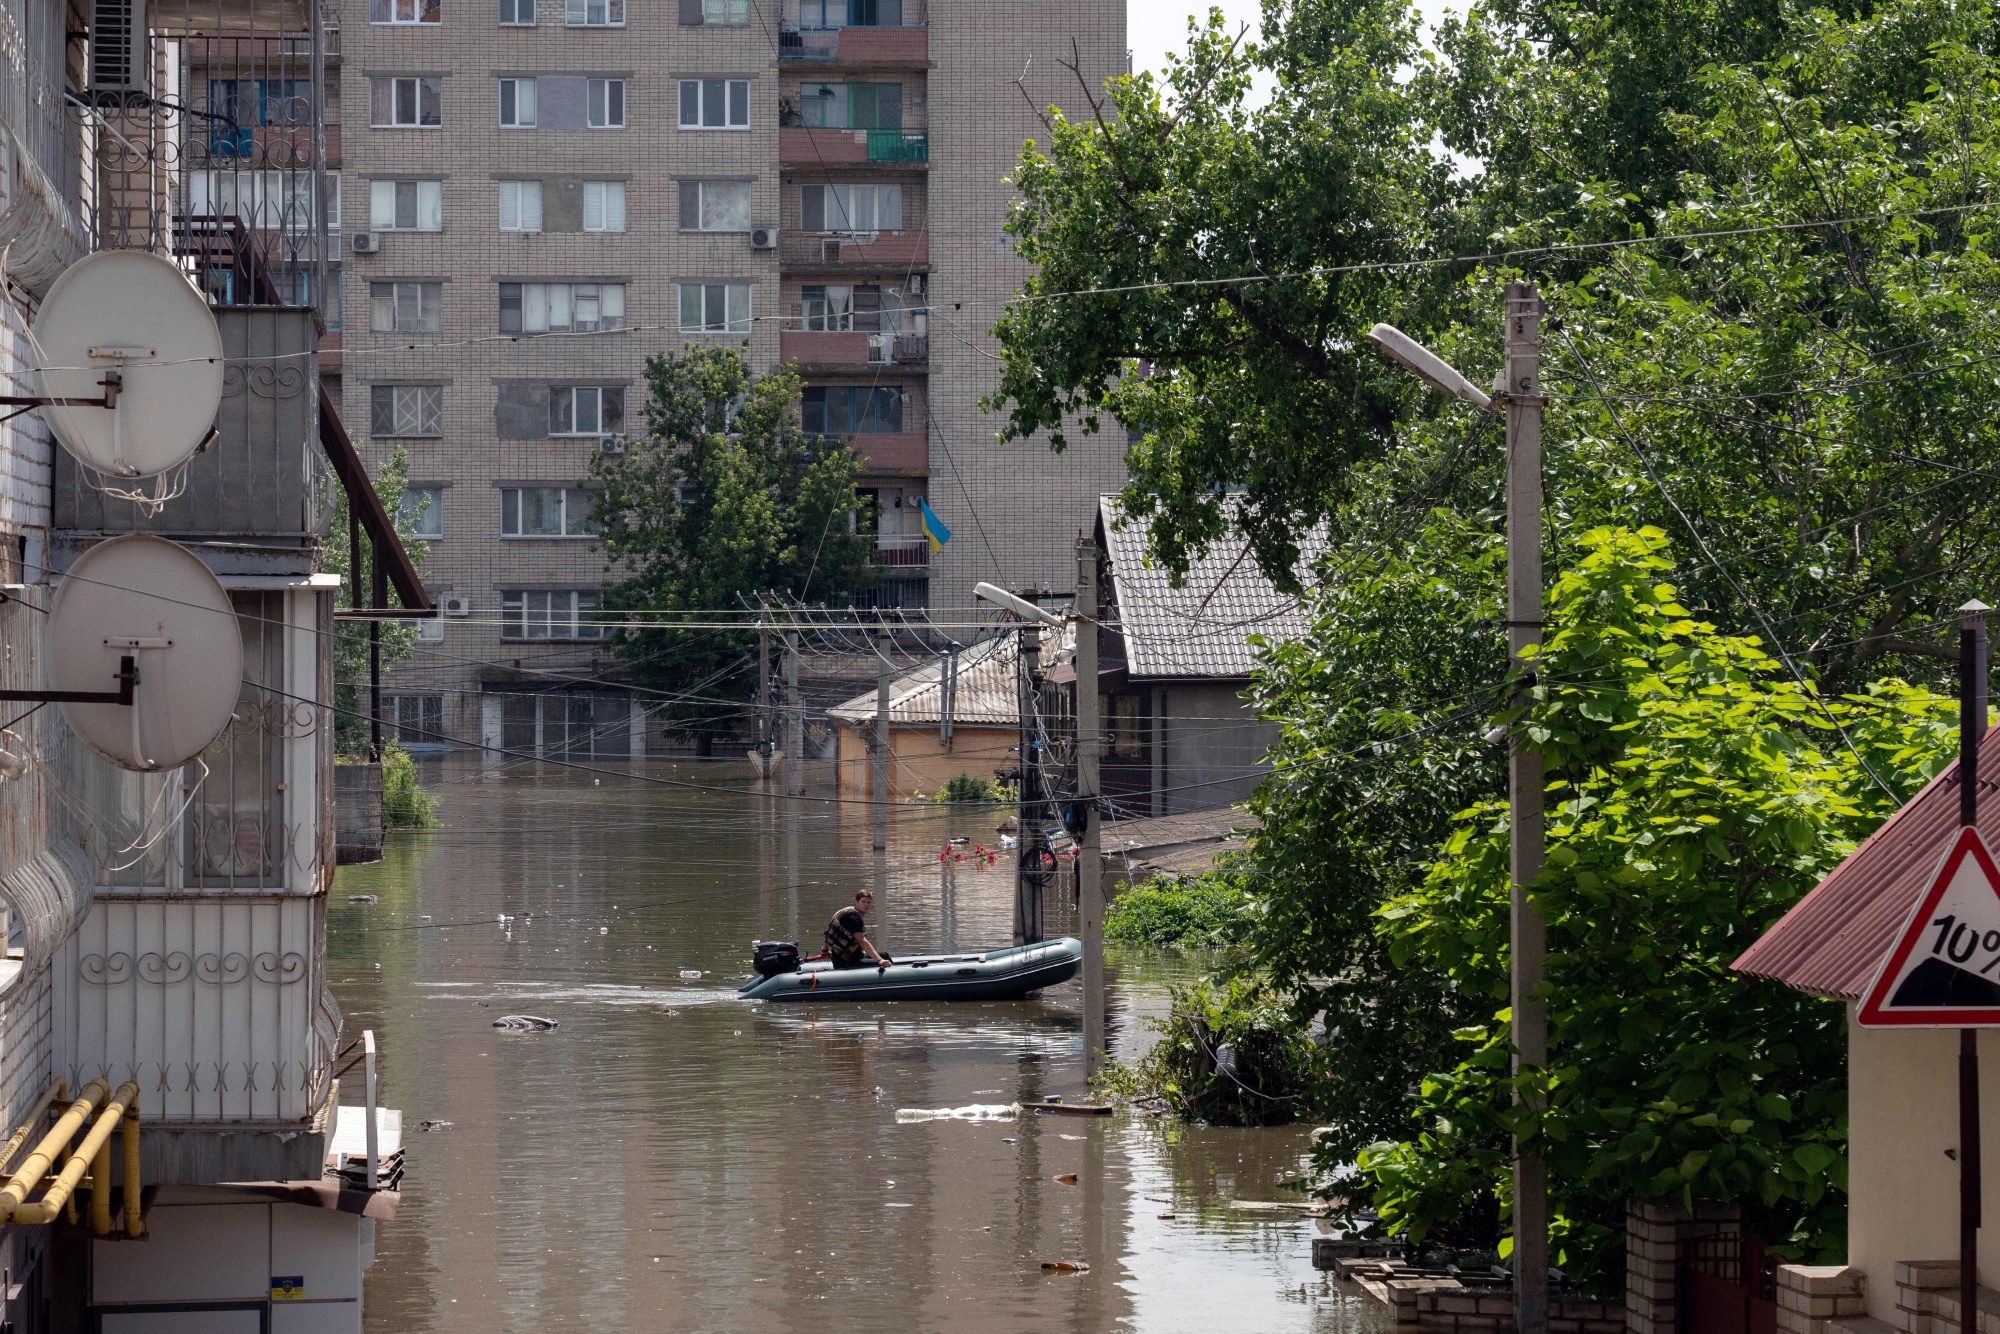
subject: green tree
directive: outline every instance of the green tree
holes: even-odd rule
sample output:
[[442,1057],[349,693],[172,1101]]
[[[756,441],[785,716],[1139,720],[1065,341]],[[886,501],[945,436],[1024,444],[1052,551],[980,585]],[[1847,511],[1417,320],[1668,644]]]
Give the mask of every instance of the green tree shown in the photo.
[[[1455,1034],[1465,1055],[1422,1080],[1414,1131],[1360,1154],[1364,1185],[1386,1224],[1419,1235],[1460,1218],[1468,1199],[1509,1197],[1509,1136],[1520,1132],[1548,1156],[1558,1265],[1599,1290],[1623,1282],[1623,1204],[1630,1195],[1742,1203],[1757,1229],[1807,1255],[1839,1254],[1845,1243],[1845,1016],[1842,1006],[1731,974],[1729,963],[1954,755],[1956,701],[1890,680],[1831,702],[1796,684],[1754,638],[1722,634],[1677,603],[1663,532],[1599,529],[1581,538],[1582,560],[1557,578],[1528,708],[1501,717],[1543,751],[1549,780],[1547,868],[1531,891],[1548,924],[1549,1066],[1545,1076],[1511,1076],[1508,998],[1508,841],[1505,803],[1483,802],[1464,813],[1423,883],[1378,910],[1396,966],[1443,983],[1486,1013]],[[1513,1102],[1517,1087],[1538,1088],[1548,1105],[1540,1117]]]
[[[616,578],[604,588],[606,609],[630,613],[727,610],[753,606],[759,597],[814,603],[853,590],[865,580],[868,538],[853,530],[859,460],[846,444],[805,434],[798,420],[799,376],[789,368],[754,376],[734,350],[692,346],[647,360],[646,432],[622,453],[599,453],[591,463],[595,521]],[[706,740],[722,716],[714,701],[748,699],[755,682],[754,634],[706,629],[678,630],[625,624],[617,633],[615,648],[637,685],[666,694],[665,716]]]

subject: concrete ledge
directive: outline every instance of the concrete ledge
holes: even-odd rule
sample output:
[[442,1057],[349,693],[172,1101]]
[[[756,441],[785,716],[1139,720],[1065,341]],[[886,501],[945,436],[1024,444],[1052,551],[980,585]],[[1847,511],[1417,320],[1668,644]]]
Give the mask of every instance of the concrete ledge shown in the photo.
[[317,1180],[325,1171],[326,1135],[305,1129],[146,1126],[142,1121],[140,1140],[143,1183],[211,1184],[230,1181]]

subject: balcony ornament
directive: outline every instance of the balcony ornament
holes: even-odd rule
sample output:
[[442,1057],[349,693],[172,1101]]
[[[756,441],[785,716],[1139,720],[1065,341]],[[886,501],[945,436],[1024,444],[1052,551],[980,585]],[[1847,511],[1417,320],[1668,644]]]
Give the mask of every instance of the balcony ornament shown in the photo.
[[0,396],[0,406],[41,410],[52,432],[78,463],[85,483],[105,493],[137,504],[151,516],[184,489],[187,462],[213,439],[223,389],[224,351],[220,330],[205,298],[172,261],[142,250],[111,250],[94,253],[68,268],[51,288],[27,335],[41,377],[40,396]]

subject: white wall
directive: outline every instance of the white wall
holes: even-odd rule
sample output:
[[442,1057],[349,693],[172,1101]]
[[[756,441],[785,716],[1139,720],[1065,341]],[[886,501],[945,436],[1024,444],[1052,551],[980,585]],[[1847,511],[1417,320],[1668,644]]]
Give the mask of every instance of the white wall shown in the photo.
[[[1913,1260],[1956,1260],[1958,1253],[1958,1163],[1946,1151],[1958,1148],[1958,1030],[1866,1030],[1852,1024],[1853,1006],[1849,1007],[1850,1211],[1848,1261],[1866,1272],[1869,1314],[1886,1320],[1895,1318],[1895,1263]],[[1983,1192],[1989,1219],[2000,1213],[2000,1033],[1981,1032],[1979,1044]],[[1984,1286],[2000,1288],[2000,1226],[1989,1225],[1980,1231],[1979,1278]]]

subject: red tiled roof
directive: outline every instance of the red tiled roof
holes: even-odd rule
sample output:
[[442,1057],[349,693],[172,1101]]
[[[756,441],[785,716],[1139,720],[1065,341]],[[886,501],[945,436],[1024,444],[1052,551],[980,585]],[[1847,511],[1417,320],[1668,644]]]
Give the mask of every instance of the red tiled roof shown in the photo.
[[[1829,997],[1855,1000],[1867,987],[1918,897],[1929,882],[1958,827],[1958,766],[1955,762],[1900,809],[1735,962],[1733,970]],[[1979,754],[1980,803],[1979,826],[1991,846],[2000,842],[2000,727],[1984,735]]]

